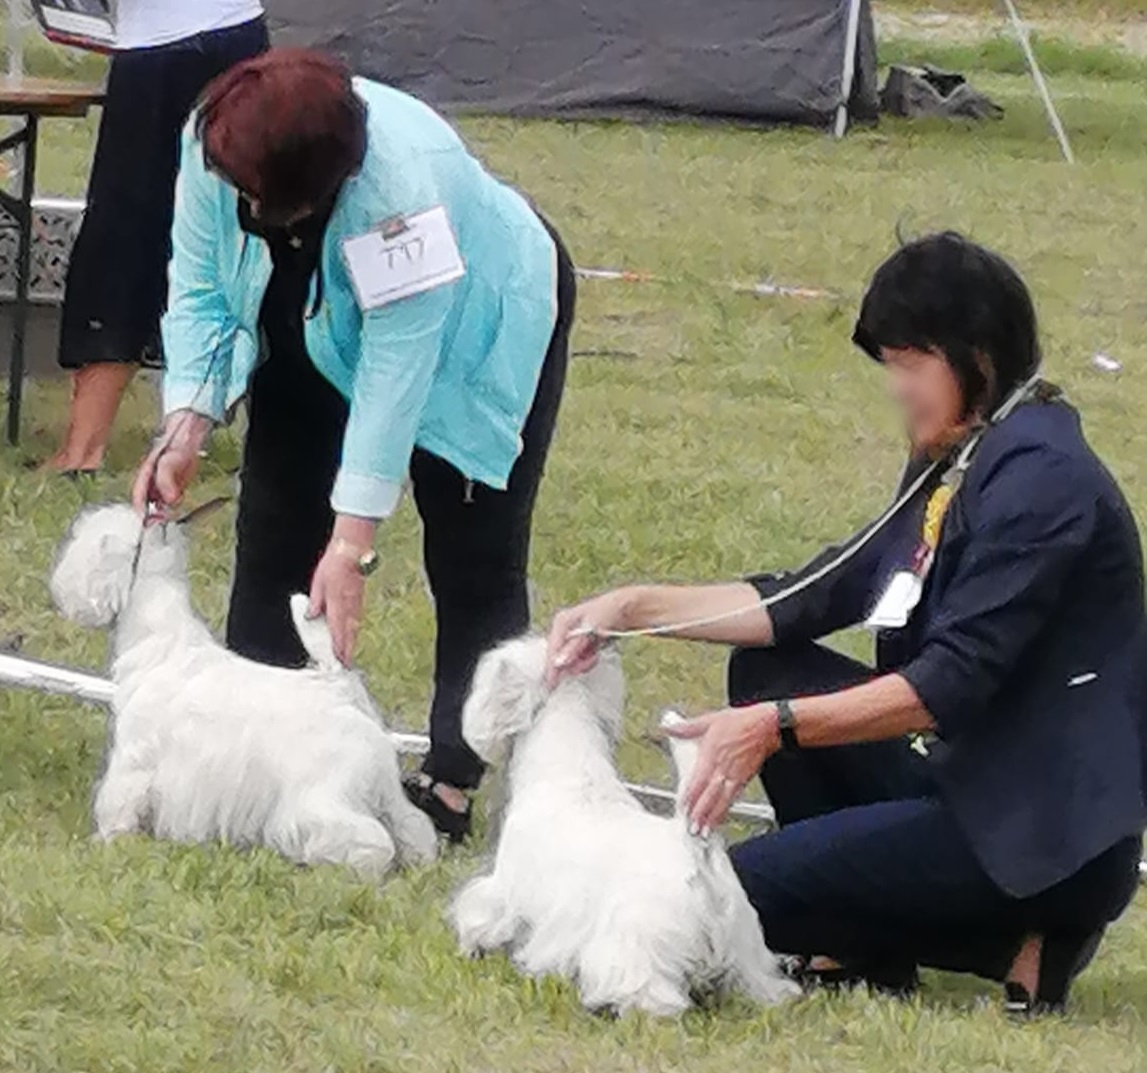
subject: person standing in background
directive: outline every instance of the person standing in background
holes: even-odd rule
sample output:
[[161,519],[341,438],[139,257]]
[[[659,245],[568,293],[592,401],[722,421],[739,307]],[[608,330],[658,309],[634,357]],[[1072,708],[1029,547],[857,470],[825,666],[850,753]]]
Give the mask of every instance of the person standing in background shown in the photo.
[[88,190],[85,216],[72,254],[66,282],[58,360],[73,376],[73,391],[67,431],[61,448],[44,464],[48,470],[73,475],[101,469],[120,401],[137,368],[162,365],[159,323],[166,302],[170,236],[182,126],[206,84],[234,64],[265,51],[269,43],[261,0],[118,0],[118,48],[111,61],[106,96]]

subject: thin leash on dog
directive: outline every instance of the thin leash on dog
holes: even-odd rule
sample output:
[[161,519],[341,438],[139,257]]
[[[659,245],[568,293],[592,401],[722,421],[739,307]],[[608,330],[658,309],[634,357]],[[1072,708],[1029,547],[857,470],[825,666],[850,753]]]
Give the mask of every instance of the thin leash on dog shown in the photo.
[[[154,524],[172,524],[184,526],[209,515],[232,500],[232,495],[217,496],[173,519],[155,520],[154,506],[161,500],[156,481],[156,473],[160,462],[172,445],[172,436],[160,445],[152,464],[152,471],[147,488],[145,514],[133,558],[129,589],[134,587],[137,577],[147,528]],[[192,410],[211,380],[217,362],[223,351],[223,344],[221,340],[215,346],[201,382],[186,409]]]
[[792,584],[769,596],[762,597],[742,607],[689,621],[639,628],[618,630],[602,628],[586,623],[571,631],[570,637],[594,637],[600,641],[673,635],[723,622],[774,606],[799,594],[848,563],[884,529],[911,502],[934,475],[943,467],[943,482],[951,485],[954,491],[958,488],[986,432],[1009,416],[1020,405],[1040,395],[1041,371],[1037,370],[1035,374],[1012,392],[986,423],[972,433],[958,451],[932,462],[871,526],[823,566]]

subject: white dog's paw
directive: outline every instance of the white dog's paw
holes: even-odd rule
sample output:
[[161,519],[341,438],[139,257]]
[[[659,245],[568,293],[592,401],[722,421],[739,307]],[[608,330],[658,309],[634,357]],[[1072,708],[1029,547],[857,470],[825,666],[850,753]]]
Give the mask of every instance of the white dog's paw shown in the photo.
[[675,711],[671,710],[667,710],[661,715],[659,723],[662,729],[670,729],[682,726],[686,723],[685,718]]
[[727,983],[752,1001],[764,1006],[778,1005],[803,996],[804,992],[800,985],[786,975],[779,960],[770,954],[768,964],[755,963],[737,966]]
[[403,864],[422,865],[433,863],[437,859],[439,846],[437,833],[432,822],[426,814],[413,807],[394,822],[393,831],[394,837],[399,849]]
[[469,957],[479,957],[486,953],[507,947],[513,938],[514,928],[507,912],[507,905],[492,877],[486,876],[473,880],[461,889],[450,906],[449,917],[462,953]]

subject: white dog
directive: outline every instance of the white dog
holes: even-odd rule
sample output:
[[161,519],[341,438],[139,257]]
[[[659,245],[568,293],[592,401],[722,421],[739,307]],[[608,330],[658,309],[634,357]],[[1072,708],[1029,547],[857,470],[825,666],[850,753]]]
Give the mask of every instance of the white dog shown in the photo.
[[52,597],[63,614],[86,627],[114,625],[112,675],[115,687],[108,766],[95,795],[95,825],[101,838],[145,830],[158,838],[186,842],[223,841],[238,845],[264,844],[298,863],[341,862],[374,879],[385,873],[398,853],[403,861],[427,861],[436,857],[436,837],[429,819],[408,802],[402,790],[396,750],[361,680],[336,662],[325,622],[305,620],[306,597],[291,598],[296,628],[317,666],[306,670],[279,669],[248,661],[222,648],[192,609],[186,572],[186,543],[179,524],[143,526],[127,505],[113,505],[81,513],[64,544],[51,579]]
[[[689,1007],[694,993],[733,988],[762,1003],[773,1004],[800,992],[796,985],[782,976],[718,836],[703,840],[690,835],[681,809],[672,819],[649,814],[628,792],[615,771],[613,756],[621,725],[625,683],[618,659],[608,652],[588,674],[563,681],[551,694],[544,685],[545,641],[527,637],[504,644],[482,658],[463,715],[463,735],[478,755],[491,762],[509,745],[506,809],[492,872],[465,885],[452,906],[452,919],[463,950],[470,955],[505,948],[522,971],[532,976],[559,974],[576,982],[584,1005],[592,1009],[639,1010],[674,1016]],[[672,748],[680,784],[687,782],[697,752],[694,742],[673,741]]]

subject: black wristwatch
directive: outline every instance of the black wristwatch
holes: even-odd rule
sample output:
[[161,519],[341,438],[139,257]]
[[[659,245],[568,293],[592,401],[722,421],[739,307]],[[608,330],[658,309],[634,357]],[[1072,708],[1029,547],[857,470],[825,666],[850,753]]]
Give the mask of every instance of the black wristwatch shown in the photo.
[[778,716],[778,726],[782,751],[790,752],[799,750],[800,746],[796,733],[796,717],[790,701],[786,699],[774,701]]

